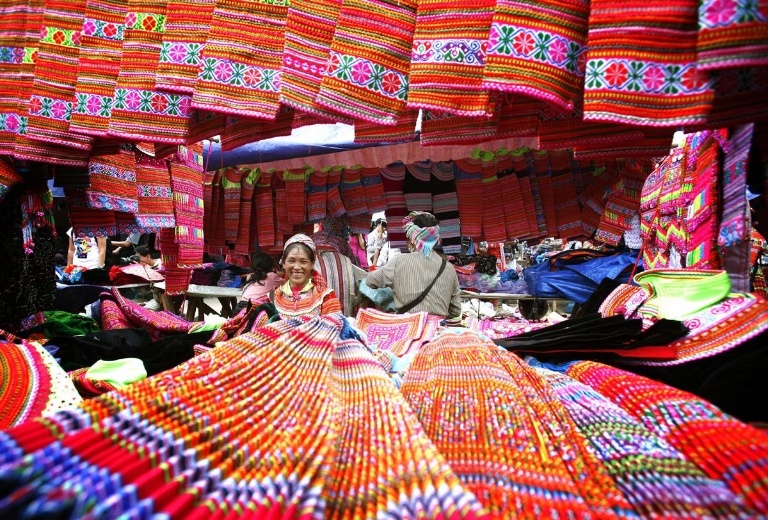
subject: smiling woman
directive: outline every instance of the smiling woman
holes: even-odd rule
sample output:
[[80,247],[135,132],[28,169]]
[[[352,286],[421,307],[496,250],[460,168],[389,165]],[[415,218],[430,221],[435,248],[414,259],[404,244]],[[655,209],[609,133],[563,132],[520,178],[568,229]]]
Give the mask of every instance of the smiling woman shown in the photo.
[[281,263],[284,270],[285,284],[275,290],[272,299],[281,317],[285,319],[305,315],[324,315],[336,312],[341,312],[341,305],[333,290],[329,288],[321,275],[314,270],[316,247],[311,238],[302,234],[297,234],[290,238],[285,245]]

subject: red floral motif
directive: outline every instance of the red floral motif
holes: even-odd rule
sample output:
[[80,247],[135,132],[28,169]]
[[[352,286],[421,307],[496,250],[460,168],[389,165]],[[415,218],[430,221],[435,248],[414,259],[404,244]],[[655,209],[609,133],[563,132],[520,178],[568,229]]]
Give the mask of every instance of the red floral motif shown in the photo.
[[117,27],[113,24],[108,24],[104,27],[103,31],[104,35],[108,37],[114,37],[117,33]]
[[261,79],[261,71],[255,68],[250,68],[245,72],[243,81],[246,85],[251,86],[257,85]]
[[605,79],[608,85],[618,87],[624,84],[627,78],[628,68],[622,63],[613,62],[605,69]]
[[31,54],[30,59],[32,63],[36,63],[38,58],[38,51],[36,50]]
[[191,97],[187,96],[183,96],[179,104],[179,112],[181,116],[188,116],[190,112],[191,106]]
[[52,39],[55,43],[60,45],[64,43],[66,40],[66,35],[61,31],[56,31],[53,36]]
[[513,46],[515,51],[517,54],[526,56],[531,53],[532,53],[535,47],[535,41],[534,36],[530,34],[525,32],[521,32],[515,37]]
[[708,73],[699,70],[695,67],[689,67],[682,76],[681,81],[682,84],[685,89],[691,91],[699,90],[704,85],[708,78]]
[[42,104],[41,100],[37,97],[33,97],[30,99],[29,106],[29,112],[34,114],[38,113],[41,109],[42,108]]
[[652,91],[660,89],[664,83],[664,73],[659,66],[652,66],[647,68],[644,74],[643,82],[647,89]]
[[392,72],[387,72],[382,79],[382,89],[387,93],[391,95],[395,94],[401,89],[402,81],[399,76]]
[[333,75],[338,69],[340,65],[340,56],[336,54],[332,54],[329,59],[327,64],[327,68],[326,75]]
[[705,16],[711,25],[723,25],[728,24],[735,14],[737,7],[737,0],[715,0],[706,8],[706,12]]
[[155,112],[160,114],[164,113],[168,106],[167,100],[164,95],[156,94],[151,98],[151,104],[152,108]]
[[156,21],[153,17],[149,16],[145,18],[144,18],[142,22],[142,27],[147,31],[151,31],[155,29],[156,25]]

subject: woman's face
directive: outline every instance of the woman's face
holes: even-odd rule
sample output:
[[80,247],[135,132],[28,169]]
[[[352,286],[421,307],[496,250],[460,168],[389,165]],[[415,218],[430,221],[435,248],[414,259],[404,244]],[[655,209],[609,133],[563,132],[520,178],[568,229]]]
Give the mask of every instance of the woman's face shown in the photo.
[[306,251],[301,247],[294,247],[289,252],[283,263],[286,275],[292,286],[302,288],[306,285],[310,278],[313,267],[311,260]]

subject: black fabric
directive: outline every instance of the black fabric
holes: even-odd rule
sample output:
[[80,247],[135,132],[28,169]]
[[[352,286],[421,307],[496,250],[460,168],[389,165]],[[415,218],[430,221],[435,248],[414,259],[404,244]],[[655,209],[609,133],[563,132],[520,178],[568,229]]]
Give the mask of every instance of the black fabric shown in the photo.
[[177,334],[169,335],[154,343],[145,329],[134,328],[105,331],[81,336],[52,338],[49,343],[58,347],[62,367],[67,371],[91,366],[98,360],[115,360],[127,358],[138,358],[143,362],[148,374],[153,375],[176,366],[192,358],[194,354],[194,344],[206,344],[213,334],[210,330],[191,334]]
[[647,330],[642,332],[642,320],[627,320],[620,316],[603,318],[597,313],[580,318],[568,320],[545,328],[508,338],[495,340],[496,344],[512,352],[543,354],[549,353],[561,355],[570,351],[579,351],[579,358],[584,351],[612,354],[616,351],[626,350],[640,347],[666,345],[685,336],[689,330],[682,322],[670,320],[660,320]]
[[0,257],[2,257],[2,269],[0,269],[0,328],[10,332],[17,332],[23,317],[17,304],[21,288],[21,276],[24,257],[21,228],[22,216],[20,204],[21,188],[17,187],[10,190],[0,204]]
[[440,277],[446,268],[447,262],[445,259],[442,259],[441,265],[435,277],[419,296],[398,310],[398,313],[406,313],[415,307],[422,302],[427,295],[431,290],[436,282]]
[[83,284],[100,285],[112,285],[109,275],[109,268],[96,268],[92,269],[89,269],[81,273],[81,277]]
[[105,290],[105,288],[97,285],[71,285],[73,286],[61,287],[56,288],[53,309],[63,311],[74,313],[80,313],[84,312],[86,306],[98,301],[100,296]]
[[764,333],[737,347],[712,357],[672,366],[658,367],[615,364],[618,368],[651,378],[697,395],[711,402],[726,412],[743,421],[752,422],[759,421],[764,422],[768,421],[768,352],[766,345],[768,341],[768,333]]
[[599,308],[608,296],[617,288],[622,284],[618,280],[611,278],[603,278],[598,286],[589,298],[572,313],[571,318],[578,318],[586,316],[590,314],[594,314],[599,312]]

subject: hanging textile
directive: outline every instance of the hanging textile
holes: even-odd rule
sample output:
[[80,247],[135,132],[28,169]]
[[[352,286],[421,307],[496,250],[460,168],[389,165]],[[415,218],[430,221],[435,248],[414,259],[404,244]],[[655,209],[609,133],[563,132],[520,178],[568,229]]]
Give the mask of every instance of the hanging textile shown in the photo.
[[673,139],[674,129],[664,128],[651,128],[642,128],[642,138],[629,141],[623,140],[619,142],[607,143],[587,142],[574,146],[576,159],[601,159],[633,157],[638,158],[642,157],[657,158],[669,155],[670,145]]
[[24,181],[21,177],[13,168],[2,161],[0,161],[0,202],[2,202],[6,195],[18,184],[22,183]]
[[281,77],[280,102],[314,116],[342,122],[350,122],[350,119],[320,105],[316,102],[330,53],[330,49],[337,21],[342,4],[342,0],[293,0],[290,4],[286,25]]
[[294,224],[289,222],[288,211],[288,197],[286,185],[281,173],[276,173],[273,181],[274,191],[275,218],[276,238],[274,245],[282,249],[285,240],[294,234]]
[[228,168],[223,171],[221,179],[221,186],[223,193],[223,205],[224,235],[225,243],[231,246],[236,245],[239,229],[240,207],[240,202],[242,187],[242,179],[246,173],[242,169]]
[[180,268],[189,269],[201,266],[203,262],[204,244],[204,217],[203,180],[202,145],[192,148],[180,147],[170,162],[170,175],[173,198],[175,225],[174,240],[179,248],[177,264]]
[[275,245],[276,238],[275,231],[274,200],[273,202],[272,181],[273,171],[269,170],[267,171],[261,170],[261,175],[256,184],[254,201],[256,206],[258,233],[258,245],[263,248]]
[[715,91],[713,105],[706,121],[684,129],[688,133],[706,128],[710,129],[727,128],[737,125],[764,120],[768,117],[768,66],[757,67],[714,70],[710,72],[711,82]]
[[64,188],[65,197],[67,202],[68,217],[73,228],[73,232],[76,237],[92,237],[113,236],[117,234],[115,215],[113,211],[108,211],[88,208],[88,198],[84,190],[73,188]]
[[[142,228],[149,229],[171,228],[175,226],[173,200],[168,165],[165,160],[157,160],[136,150],[136,177],[138,201],[138,212],[136,216],[136,221]],[[111,233],[106,236],[111,236],[117,233]]]
[[528,223],[528,234],[518,238],[535,238],[539,237],[538,219],[531,186],[529,174],[534,168],[532,154],[531,150],[527,148],[522,148],[511,153],[513,160],[513,165],[518,181]]
[[548,237],[559,237],[558,232],[556,212],[556,204],[552,187],[552,178],[550,168],[548,152],[544,151],[538,151],[534,153],[534,166],[545,217],[546,227],[546,232]]
[[393,126],[385,126],[363,120],[354,121],[354,143],[391,143],[411,141],[416,138],[416,128],[419,112],[418,110],[408,110],[401,115]]
[[164,33],[156,76],[156,85],[158,89],[169,92],[193,93],[202,61],[206,42],[216,0],[168,0]]
[[307,191],[307,220],[310,222],[317,222],[323,219],[326,214],[326,201],[327,197],[326,188],[326,184],[328,176],[328,172],[323,169],[314,169],[309,176]]
[[537,100],[532,100],[524,96],[505,93],[500,106],[497,110],[498,114],[498,124],[496,132],[496,138],[499,139],[513,137],[537,137],[539,133],[540,115],[542,107],[542,102]]
[[547,237],[547,228],[546,216],[539,186],[539,184],[535,169],[535,163],[534,154],[537,152],[531,152],[530,161],[531,163],[528,168],[528,180],[530,184],[530,189],[535,210],[534,214],[538,231],[538,237]]
[[284,0],[265,2],[246,0],[216,0],[204,56],[195,87],[192,106],[196,108],[241,116],[274,120],[278,112],[281,81],[281,67],[285,27],[288,10],[288,2]]
[[618,245],[626,231],[630,229],[632,220],[640,208],[642,187],[646,176],[639,170],[639,166],[634,161],[630,161],[621,165],[619,181],[612,187],[604,208],[596,233],[595,238],[612,245]]
[[555,205],[557,224],[557,230],[560,237],[564,239],[577,237],[584,234],[580,209],[571,171],[571,154],[568,150],[553,151],[547,151],[552,175],[552,187]]
[[274,121],[266,121],[262,119],[256,119],[245,117],[227,117],[224,131],[221,137],[221,151],[227,151],[233,150],[241,146],[265,139],[291,135],[293,118],[295,113],[290,107],[281,106]]
[[406,172],[403,189],[407,211],[410,213],[415,211],[432,212],[432,197],[430,184],[431,166],[431,161],[427,161],[419,162],[406,165]]
[[115,154],[89,157],[88,173],[90,180],[90,186],[86,190],[89,208],[136,214],[138,211],[136,175],[136,159],[134,151],[121,149]]
[[458,202],[454,177],[454,163],[450,162],[431,162],[429,187],[432,195],[432,210],[439,223],[440,239],[443,250],[446,254],[457,254],[461,252],[461,232]]
[[502,193],[497,173],[497,168],[495,158],[491,158],[490,160],[482,162],[481,170],[482,182],[482,225],[483,231],[482,236],[485,241],[497,243],[505,241],[507,237]]
[[92,138],[68,132],[73,107],[74,97],[83,22],[86,6],[86,0],[46,0],[45,10],[35,69],[35,75],[29,100],[29,116],[26,135],[30,140],[41,141],[86,150],[90,149]]
[[283,172],[282,176],[286,187],[286,194],[289,202],[287,210],[287,222],[293,225],[298,225],[303,224],[306,220],[306,185],[309,174],[304,168],[301,169],[287,170]]
[[545,101],[567,113],[572,111],[583,84],[587,34],[587,23],[590,12],[589,2],[581,0],[566,3],[556,0],[549,0],[545,2],[498,0],[496,5],[488,43],[483,85],[488,88],[521,94]]
[[489,33],[494,12],[495,0],[480,0],[471,4],[457,3],[447,5],[443,2],[432,0],[423,0],[418,2],[410,65],[408,93],[408,107],[449,113],[456,115],[481,117],[489,113],[489,93],[482,85]]
[[422,146],[439,146],[451,144],[472,144],[490,140],[496,137],[498,124],[498,111],[489,116],[478,117],[456,116],[446,113],[437,113],[426,110],[422,112],[421,141]]
[[[394,2],[390,0],[375,0],[367,3],[356,0],[345,0],[340,11],[321,88],[315,102],[345,116],[389,126],[394,125],[405,109],[408,90],[408,77],[417,3],[413,0]],[[360,12],[366,12],[365,18],[360,17]]]
[[714,93],[707,77],[698,69],[696,52],[699,0],[686,0],[662,6],[638,2],[629,10],[626,3],[613,0],[593,0],[591,4],[584,95],[584,120],[673,127],[678,125],[704,123],[712,105]]
[[344,167],[333,167],[328,171],[327,184],[327,195],[326,206],[328,215],[334,217],[339,217],[345,213],[346,211],[341,194],[340,189],[342,174]]
[[260,170],[256,169],[249,171],[246,170],[242,180],[242,185],[240,195],[240,210],[238,236],[234,251],[236,254],[249,255],[257,243],[251,239],[252,229],[257,229],[256,220],[251,218],[255,216],[254,201],[255,184],[260,176]]
[[477,240],[482,235],[483,213],[483,194],[482,161],[478,159],[462,159],[453,161],[457,197],[460,216],[461,234]]
[[380,169],[381,179],[387,202],[387,208],[386,212],[388,227],[388,235],[390,243],[390,248],[400,250],[407,250],[407,244],[405,234],[403,230],[404,220],[408,213],[407,206],[403,190],[406,173],[406,167],[401,163],[394,163]]
[[720,2],[713,0],[703,0],[698,8],[697,65],[700,70],[730,69],[737,67],[750,68],[768,65],[768,18],[765,14],[765,7],[761,3],[733,4]]
[[378,212],[384,212],[387,208],[387,202],[379,170],[379,168],[363,168],[361,171],[361,179],[364,189],[366,205],[368,212],[372,214]]
[[[182,251],[188,247],[182,248],[176,241],[176,234],[174,229],[170,228],[161,228],[157,236],[157,245],[160,250],[164,270],[165,284],[165,295],[169,296],[173,296],[185,294],[188,290],[191,278],[192,270],[180,267],[179,263],[182,258]],[[194,264],[196,260],[198,267],[202,262],[202,254],[199,259],[192,257],[193,252],[184,252],[188,257],[186,261]]]
[[679,218],[672,222],[676,226],[684,226],[686,233],[686,267],[697,269],[722,269],[722,262],[717,245],[720,226],[720,209],[722,204],[719,181],[720,175],[719,145],[712,132],[706,131],[686,138],[686,185],[681,198],[683,207],[688,206],[684,222]]
[[97,137],[105,135],[108,131],[116,84],[120,68],[122,45],[125,29],[125,20],[127,13],[127,2],[123,0],[88,0],[86,6],[80,37],[81,43],[77,69],[77,77],[75,87],[75,99],[69,126],[71,132]]
[[497,173],[499,180],[498,187],[501,194],[503,210],[505,219],[506,240],[514,240],[528,235],[529,231],[528,222],[525,205],[516,173],[514,167],[514,156],[512,150],[504,154],[497,153]]
[[190,145],[197,143],[215,136],[224,136],[227,118],[224,114],[220,114],[198,110],[191,110],[188,133],[186,137],[185,144]]
[[[12,155],[17,131],[22,125],[26,125],[26,115],[18,113],[20,93],[26,92],[18,88],[25,82],[22,70],[33,73],[38,41],[40,37],[40,26],[44,0],[29,2],[25,0],[9,0],[0,5],[0,50],[0,86],[0,155]],[[32,78],[28,75],[30,87]]]
[[160,92],[156,86],[156,73],[161,54],[163,36],[167,19],[167,0],[128,0],[128,8],[120,66],[108,134],[125,139],[174,144],[185,144],[190,122],[190,96],[185,94]]

